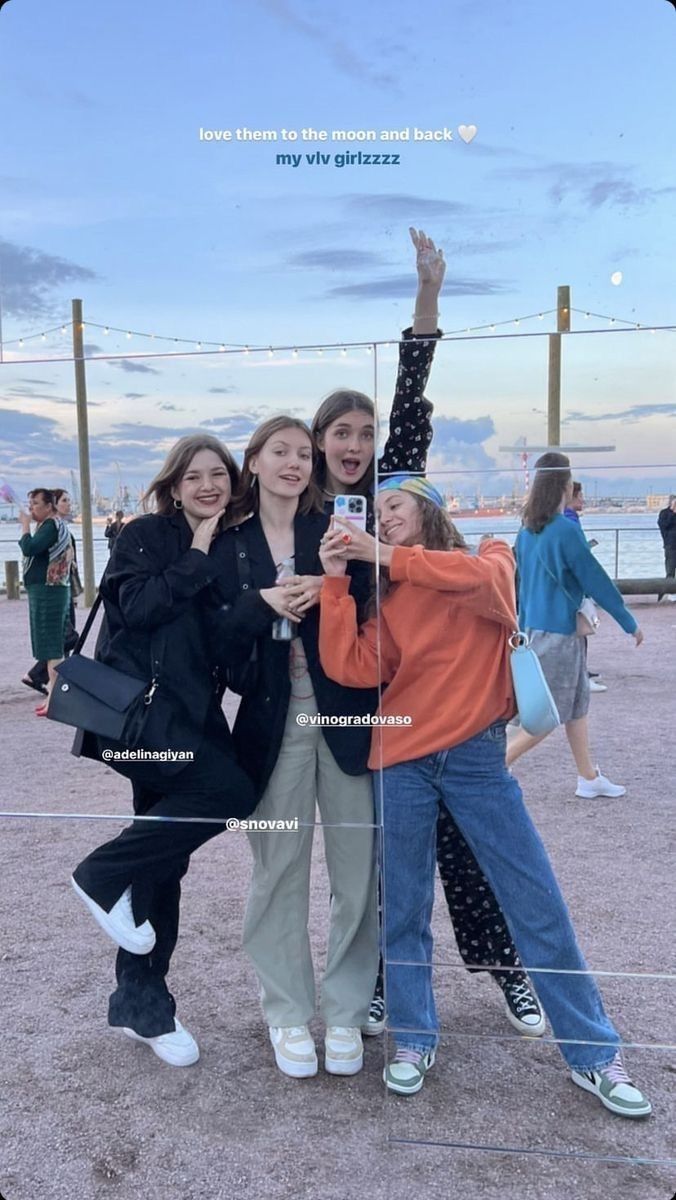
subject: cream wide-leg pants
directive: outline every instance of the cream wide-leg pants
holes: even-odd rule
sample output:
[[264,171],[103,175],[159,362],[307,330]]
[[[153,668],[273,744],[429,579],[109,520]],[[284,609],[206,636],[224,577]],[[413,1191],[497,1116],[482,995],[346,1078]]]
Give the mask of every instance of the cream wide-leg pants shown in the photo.
[[248,833],[255,863],[244,923],[244,947],[253,962],[260,983],[262,1008],[268,1025],[289,1027],[306,1024],[316,1012],[315,982],[308,929],[311,861],[316,804],[320,812],[331,896],[320,894],[319,903],[330,903],[329,934],[326,966],[322,982],[320,1012],[327,1025],[358,1027],[366,1022],[377,974],[379,956],[373,795],[370,775],[348,776],[337,765],[318,726],[297,724],[296,715],[317,713],[315,700],[291,698],[280,754],[264,794],[252,817],[258,820],[299,820],[298,830]]

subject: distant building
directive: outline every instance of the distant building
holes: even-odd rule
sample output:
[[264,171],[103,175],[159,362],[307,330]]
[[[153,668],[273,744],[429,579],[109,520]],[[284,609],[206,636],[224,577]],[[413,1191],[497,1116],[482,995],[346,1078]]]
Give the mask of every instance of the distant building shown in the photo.
[[669,502],[669,494],[659,495],[651,494],[646,497],[646,507],[648,511],[658,511],[666,507]]

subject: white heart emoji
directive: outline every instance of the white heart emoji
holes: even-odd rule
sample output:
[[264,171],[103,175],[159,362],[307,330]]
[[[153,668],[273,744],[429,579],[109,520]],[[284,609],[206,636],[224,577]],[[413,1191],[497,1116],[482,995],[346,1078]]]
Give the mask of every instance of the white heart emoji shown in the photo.
[[475,137],[478,131],[476,125],[473,124],[468,126],[464,125],[458,125],[458,136],[468,145]]

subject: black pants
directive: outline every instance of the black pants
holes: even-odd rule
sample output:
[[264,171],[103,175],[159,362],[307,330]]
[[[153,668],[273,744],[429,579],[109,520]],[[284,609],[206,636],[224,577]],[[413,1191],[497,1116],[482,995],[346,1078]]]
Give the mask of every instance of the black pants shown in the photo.
[[[134,822],[117,837],[96,849],[80,863],[73,874],[79,885],[108,912],[128,886],[132,886],[132,906],[137,924],[149,919],[156,933],[156,945],[149,955],[134,955],[119,949],[116,962],[117,988],[109,1000],[109,1024],[131,1027],[144,1038],[174,1031],[175,1002],[164,983],[178,936],[181,880],[187,871],[192,852],[225,829],[224,824],[178,823],[169,820],[161,822]],[[154,763],[114,763],[116,769],[132,780],[135,814],[166,817],[244,818],[253,811],[256,801],[252,784],[220,742],[205,740],[194,761],[177,774],[163,777]]]
[[[472,851],[449,813],[441,806],[437,827],[437,858],[440,876],[459,952],[468,970],[475,971],[504,967],[524,970],[500,906]],[[514,981],[514,972],[491,969],[490,974],[499,986]]]
[[665,576],[668,578],[676,577],[676,547],[665,548]]

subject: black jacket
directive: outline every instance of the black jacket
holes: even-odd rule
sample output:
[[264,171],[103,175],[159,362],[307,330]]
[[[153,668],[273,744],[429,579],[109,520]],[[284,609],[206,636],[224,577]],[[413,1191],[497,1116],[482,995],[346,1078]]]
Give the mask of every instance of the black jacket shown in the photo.
[[[214,638],[224,662],[244,662],[258,640],[259,675],[255,692],[243,697],[232,732],[240,764],[253,781],[258,795],[263,793],[279,755],[290,698],[289,642],[272,640],[271,627],[278,614],[260,597],[260,589],[275,586],[276,570],[258,515],[225,532],[210,556],[219,569],[217,586],[222,595],[222,606],[213,617]],[[319,605],[309,611],[297,628],[304,648],[319,713],[330,716],[374,714],[378,703],[377,689],[347,688],[326,677],[319,662]],[[322,733],[339,767],[348,775],[364,774],[371,742],[371,727],[367,726],[323,726]],[[318,544],[330,521],[322,512],[296,516],[294,528],[296,574],[323,575]],[[370,590],[370,571],[366,564],[351,564],[352,594],[363,605]],[[237,553],[247,554],[251,585],[241,592],[237,563]]]
[[675,514],[669,505],[659,512],[658,519],[658,524],[663,540],[665,551],[676,552],[676,512]]
[[[142,680],[157,679],[157,686],[138,748],[154,750],[189,750],[195,754],[203,739],[208,715],[211,732],[231,745],[231,735],[219,704],[223,690],[214,648],[209,641],[208,612],[213,605],[209,586],[215,575],[212,546],[209,556],[190,548],[193,534],[184,517],[179,513],[169,516],[149,515],[138,518],[124,527],[115,542],[100,588],[106,613],[96,647],[96,659]],[[186,761],[157,763],[163,774],[172,774],[185,768]],[[83,753],[99,757],[91,740],[85,738]]]

